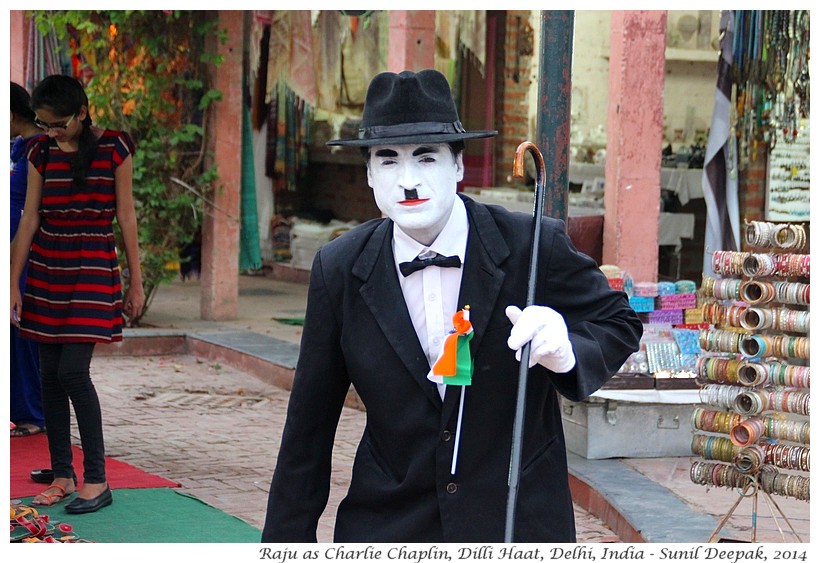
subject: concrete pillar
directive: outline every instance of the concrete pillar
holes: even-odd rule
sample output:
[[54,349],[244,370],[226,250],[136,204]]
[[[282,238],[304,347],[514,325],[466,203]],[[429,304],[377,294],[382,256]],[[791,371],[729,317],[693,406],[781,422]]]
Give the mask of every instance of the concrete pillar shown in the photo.
[[397,73],[406,70],[416,71],[434,67],[435,41],[435,11],[390,10],[389,15],[389,44],[387,66],[388,71]]
[[607,127],[607,154],[605,172],[605,214],[603,244],[603,263],[617,265],[628,271],[635,281],[657,281],[658,265],[658,236],[660,205],[660,178],[663,131],[663,100],[667,11],[612,11],[609,83],[609,107]]
[[10,22],[10,61],[11,65],[10,74],[10,80],[26,88],[25,77],[25,67],[28,51],[28,42],[30,18],[26,18],[25,11],[11,10],[9,18]]
[[202,319],[220,321],[237,319],[238,313],[239,249],[241,208],[242,98],[242,80],[244,33],[244,15],[242,11],[219,11],[219,29],[225,31],[226,42],[216,41],[215,52],[224,59],[215,71],[215,88],[223,93],[222,100],[216,103],[212,119],[211,131],[213,136],[214,158],[218,167],[219,179],[212,195],[212,206],[207,204],[203,225],[201,288],[201,301],[200,306]]

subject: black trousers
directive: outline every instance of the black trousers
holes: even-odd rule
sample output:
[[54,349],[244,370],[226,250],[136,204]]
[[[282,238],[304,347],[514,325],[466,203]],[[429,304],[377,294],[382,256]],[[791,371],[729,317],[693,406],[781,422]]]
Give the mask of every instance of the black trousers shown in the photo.
[[43,403],[52,467],[55,477],[70,478],[74,477],[71,443],[70,402],[74,409],[80,436],[84,462],[83,481],[87,483],[106,483],[104,446],[101,410],[97,393],[90,376],[90,365],[95,343],[47,344],[40,343],[39,350]]

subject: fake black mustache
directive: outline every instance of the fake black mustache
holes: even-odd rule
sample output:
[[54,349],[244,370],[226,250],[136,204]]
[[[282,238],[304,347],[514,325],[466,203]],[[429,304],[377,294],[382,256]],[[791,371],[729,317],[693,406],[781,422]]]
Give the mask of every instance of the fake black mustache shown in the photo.
[[419,199],[418,197],[417,190],[415,189],[406,189],[404,190],[405,194],[405,200],[412,200]]

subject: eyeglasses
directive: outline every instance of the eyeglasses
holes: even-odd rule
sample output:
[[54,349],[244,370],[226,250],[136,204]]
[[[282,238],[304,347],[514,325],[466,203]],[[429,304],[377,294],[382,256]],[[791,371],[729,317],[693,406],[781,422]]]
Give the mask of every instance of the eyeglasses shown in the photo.
[[34,121],[35,125],[42,129],[46,131],[53,129],[66,129],[72,122],[76,116],[76,114],[74,114],[66,121],[62,123],[45,123],[36,118]]

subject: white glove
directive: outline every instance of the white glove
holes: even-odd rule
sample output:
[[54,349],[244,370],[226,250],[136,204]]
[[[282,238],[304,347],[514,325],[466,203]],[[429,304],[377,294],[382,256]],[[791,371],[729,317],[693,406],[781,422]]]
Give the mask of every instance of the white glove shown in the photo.
[[527,342],[531,342],[529,360],[529,368],[537,363],[556,373],[567,373],[575,366],[576,361],[564,319],[558,312],[551,308],[543,306],[528,306],[523,311],[516,306],[511,305],[506,308],[505,313],[513,325],[507,342],[509,347],[516,352],[516,358],[520,363],[521,357],[521,349]]

